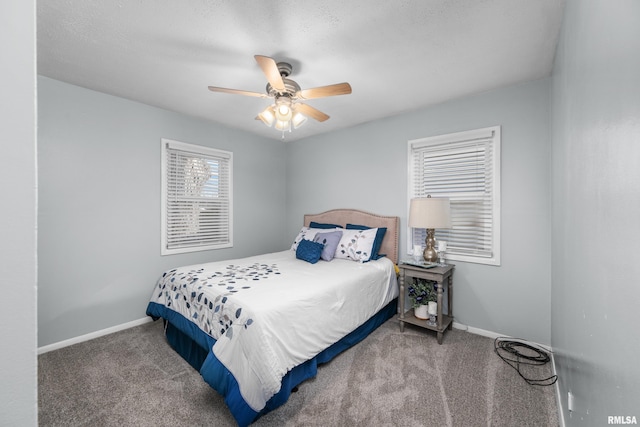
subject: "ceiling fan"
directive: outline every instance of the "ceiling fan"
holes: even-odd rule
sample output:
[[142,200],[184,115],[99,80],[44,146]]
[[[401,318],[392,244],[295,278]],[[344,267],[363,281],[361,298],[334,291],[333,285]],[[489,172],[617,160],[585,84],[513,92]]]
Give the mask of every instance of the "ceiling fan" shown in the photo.
[[274,98],[274,103],[257,115],[256,120],[261,120],[269,127],[273,126],[284,133],[286,131],[291,131],[291,127],[298,128],[306,122],[308,116],[320,122],[326,121],[330,116],[300,101],[339,95],[349,94],[353,91],[348,83],[341,83],[302,90],[296,82],[288,78],[292,71],[291,64],[284,62],[277,62],[268,56],[254,55],[255,59],[267,78],[266,93],[224,88],[212,86],[207,86],[210,91],[265,98]]

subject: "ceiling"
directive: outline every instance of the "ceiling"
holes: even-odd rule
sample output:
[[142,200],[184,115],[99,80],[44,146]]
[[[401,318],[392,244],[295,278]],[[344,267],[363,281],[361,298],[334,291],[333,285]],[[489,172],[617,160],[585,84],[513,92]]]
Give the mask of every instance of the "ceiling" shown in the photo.
[[266,78],[253,57],[257,54],[292,63],[293,71],[290,77],[304,89],[344,82],[351,83],[353,94],[304,101],[332,117],[323,123],[309,120],[304,126],[284,135],[287,142],[352,126],[504,86],[537,79],[550,75],[562,18],[563,0],[397,0],[393,1],[341,0],[296,1],[290,0],[47,0],[37,2],[37,34],[38,74],[86,88],[220,123],[265,137],[280,140],[283,134],[253,118],[269,104],[271,100],[209,91],[208,85],[258,92],[265,92]]

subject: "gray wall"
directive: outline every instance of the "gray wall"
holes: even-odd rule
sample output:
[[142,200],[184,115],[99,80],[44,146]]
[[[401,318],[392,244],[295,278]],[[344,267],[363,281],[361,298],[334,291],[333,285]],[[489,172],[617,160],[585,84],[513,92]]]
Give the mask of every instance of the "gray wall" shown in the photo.
[[550,172],[549,99],[550,79],[542,80],[497,90],[336,132],[306,139],[287,146],[287,242],[292,241],[302,222],[302,215],[341,207],[362,209],[377,213],[401,216],[401,254],[406,253],[407,179],[407,140],[497,125],[502,125],[502,262],[500,267],[458,262],[454,278],[454,312],[457,322],[488,331],[519,337],[545,344],[550,344]]
[[0,80],[2,88],[0,99],[0,128],[3,134],[0,143],[0,194],[2,198],[2,208],[0,214],[0,276],[2,280],[2,308],[0,314],[0,426],[37,426],[36,362],[36,205],[37,201],[36,182],[36,115],[35,0],[11,0],[0,2],[0,54],[3,59],[0,68]]
[[[38,166],[39,170],[38,249],[39,286],[38,293],[38,345],[42,346],[143,318],[152,287],[162,271],[176,266],[252,255],[279,250],[284,227],[285,203],[285,144],[279,141],[268,140],[208,122],[40,77],[38,91],[39,129]],[[160,256],[160,141],[162,137],[232,151],[234,156],[234,248],[167,256]]]
[[[640,248],[640,49],[640,4],[637,0],[593,1],[569,0],[566,5],[564,23],[555,62],[552,89],[553,189],[552,340],[560,382],[560,396],[567,425],[608,425],[608,416],[640,416],[640,369],[637,361],[640,350],[640,309],[640,264],[637,259]],[[567,391],[575,395],[575,411],[570,414],[567,409]]]

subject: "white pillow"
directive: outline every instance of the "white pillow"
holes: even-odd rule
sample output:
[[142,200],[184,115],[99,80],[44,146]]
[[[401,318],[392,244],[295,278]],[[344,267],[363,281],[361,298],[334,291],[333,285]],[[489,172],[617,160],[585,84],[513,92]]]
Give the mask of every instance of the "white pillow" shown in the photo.
[[[291,251],[296,251],[299,243],[303,239],[313,241],[313,240],[317,233],[321,232],[325,232],[334,231],[334,229],[329,229],[311,228],[304,226],[301,230],[295,239],[291,247]],[[338,229],[341,230],[343,229]]]
[[335,252],[335,258],[352,260],[362,262],[369,261],[372,251],[378,229],[373,227],[372,229],[362,230],[344,229],[342,237]]

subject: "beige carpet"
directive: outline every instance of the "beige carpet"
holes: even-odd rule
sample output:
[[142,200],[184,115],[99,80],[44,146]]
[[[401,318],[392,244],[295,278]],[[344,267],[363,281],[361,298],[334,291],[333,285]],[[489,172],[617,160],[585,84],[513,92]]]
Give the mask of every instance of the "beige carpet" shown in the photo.
[[[442,346],[437,344],[435,334],[408,326],[401,334],[396,320],[389,320],[365,340],[320,368],[317,377],[303,383],[285,405],[259,419],[254,426],[541,426],[558,426],[558,418],[554,387],[530,386],[494,353],[493,340],[457,330],[446,332]],[[236,426],[221,397],[205,383],[197,373],[165,343],[161,322],[154,322],[39,356],[39,424],[44,426]],[[542,378],[551,376],[551,365],[529,368],[527,376]]]

